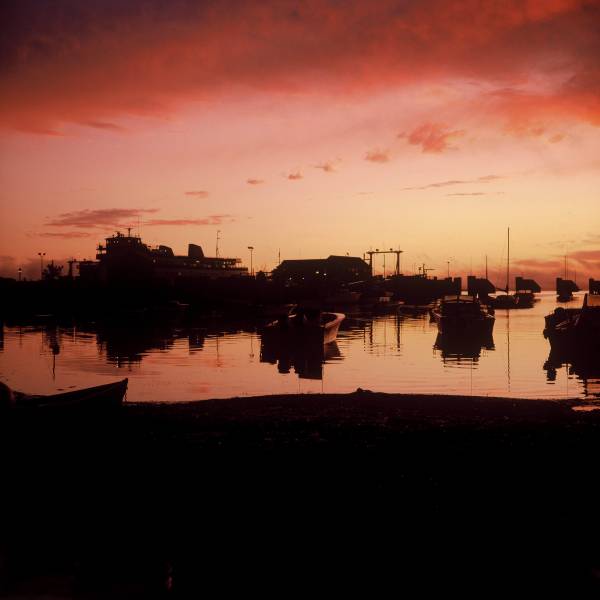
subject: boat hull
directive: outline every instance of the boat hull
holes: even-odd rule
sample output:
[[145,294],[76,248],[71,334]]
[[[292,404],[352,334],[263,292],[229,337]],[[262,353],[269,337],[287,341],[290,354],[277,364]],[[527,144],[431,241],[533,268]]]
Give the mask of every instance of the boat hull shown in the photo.
[[29,395],[14,391],[15,408],[58,409],[103,409],[116,408],[122,405],[128,384],[128,379],[124,379],[118,382],[51,395]]
[[263,331],[263,337],[266,341],[279,344],[312,345],[317,344],[324,345],[335,341],[341,324],[346,315],[339,313],[326,313],[332,317],[323,323],[303,323],[299,325],[296,321],[297,315],[268,324]]
[[494,317],[490,315],[476,319],[466,319],[459,317],[441,315],[439,312],[434,310],[432,315],[437,325],[439,333],[445,335],[450,335],[455,336],[462,335],[469,336],[474,335],[488,336],[492,334],[495,321]]

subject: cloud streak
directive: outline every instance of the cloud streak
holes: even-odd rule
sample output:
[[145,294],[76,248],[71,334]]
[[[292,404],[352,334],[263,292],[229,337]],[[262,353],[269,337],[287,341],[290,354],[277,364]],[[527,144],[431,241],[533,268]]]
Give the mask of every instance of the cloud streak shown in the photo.
[[401,191],[424,190],[435,188],[441,188],[451,186],[470,184],[475,184],[488,183],[504,179],[504,176],[496,175],[490,175],[482,176],[474,179],[452,180],[448,180],[430,183],[422,186],[408,187],[401,188]]
[[104,228],[118,226],[122,226],[122,222],[132,223],[144,215],[158,212],[158,209],[134,209],[113,208],[109,209],[87,209],[63,213],[46,223],[47,226],[64,227],[93,228]]
[[187,219],[154,219],[143,222],[145,226],[196,226],[217,225],[235,222],[235,218],[231,215],[224,214],[222,215],[211,215],[205,218]]
[[69,239],[78,239],[91,237],[91,234],[87,232],[72,231],[70,232],[44,232],[36,234],[36,237],[50,238]]
[[205,190],[195,190],[197,191],[191,190],[193,191],[186,191],[183,193],[187,196],[190,196],[198,198],[206,198],[209,196],[209,192]]

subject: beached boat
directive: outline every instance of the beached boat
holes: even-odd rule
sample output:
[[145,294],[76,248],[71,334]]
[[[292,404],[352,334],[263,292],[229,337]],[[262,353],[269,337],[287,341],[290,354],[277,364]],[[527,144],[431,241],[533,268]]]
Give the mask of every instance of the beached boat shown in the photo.
[[495,320],[492,310],[485,310],[475,297],[468,295],[445,296],[432,310],[431,314],[437,325],[440,333],[446,335],[458,334],[462,335],[491,334]]
[[10,403],[16,408],[50,408],[99,409],[114,408],[121,405],[127,390],[128,378],[113,383],[66,392],[49,395],[31,395],[15,391],[10,391]]
[[566,309],[562,307],[556,308],[552,314],[545,316],[545,324],[544,335],[550,342],[552,346],[590,350],[600,350],[600,295],[586,294],[581,309]]
[[292,314],[283,316],[267,325],[263,331],[263,337],[270,341],[277,341],[289,343],[297,343],[308,344],[312,343],[327,344],[335,341],[341,323],[346,316],[340,313],[321,312],[315,309],[298,309]]

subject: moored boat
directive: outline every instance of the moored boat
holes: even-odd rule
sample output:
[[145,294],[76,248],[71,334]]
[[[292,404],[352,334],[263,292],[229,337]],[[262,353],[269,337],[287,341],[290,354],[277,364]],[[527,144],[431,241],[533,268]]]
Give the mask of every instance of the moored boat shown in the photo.
[[437,325],[440,333],[446,335],[460,334],[465,335],[491,334],[495,320],[493,310],[483,308],[481,304],[475,297],[468,295],[445,296],[432,310],[431,314]]
[[126,378],[117,382],[50,395],[31,395],[11,390],[7,387],[8,392],[5,391],[9,399],[10,404],[15,408],[28,408],[43,409],[50,408],[73,409],[106,409],[121,406],[127,390],[128,379]]
[[545,324],[544,335],[550,342],[552,346],[559,346],[565,348],[576,348],[580,350],[600,350],[600,295],[586,294],[581,309],[566,309],[562,307],[556,308],[552,314],[545,316]]
[[327,344],[335,341],[341,322],[345,319],[345,315],[341,313],[321,312],[315,309],[297,309],[295,313],[283,316],[267,325],[263,331],[263,336],[270,341],[275,340],[288,343],[312,343]]

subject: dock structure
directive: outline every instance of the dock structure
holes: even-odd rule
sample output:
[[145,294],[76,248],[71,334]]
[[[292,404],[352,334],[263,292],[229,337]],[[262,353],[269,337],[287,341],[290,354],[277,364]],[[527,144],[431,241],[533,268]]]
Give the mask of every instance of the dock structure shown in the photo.
[[589,282],[589,286],[588,290],[591,295],[600,295],[600,280],[596,280],[590,277]]
[[377,249],[366,252],[364,256],[369,256],[370,275],[373,276],[373,255],[377,255],[381,254],[385,256],[385,255],[390,254],[395,255],[396,259],[395,262],[395,266],[394,275],[400,275],[400,255],[404,252],[400,249],[396,250],[391,248],[388,250],[381,250]]

